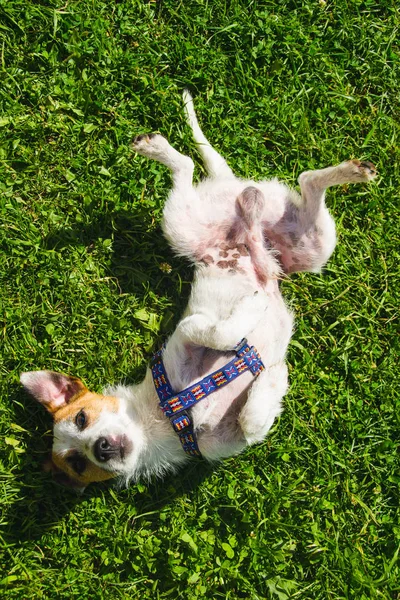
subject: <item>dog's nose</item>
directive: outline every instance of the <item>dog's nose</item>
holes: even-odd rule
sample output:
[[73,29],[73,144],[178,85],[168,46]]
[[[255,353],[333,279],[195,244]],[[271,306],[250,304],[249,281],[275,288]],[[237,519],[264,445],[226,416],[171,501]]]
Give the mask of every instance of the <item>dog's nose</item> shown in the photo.
[[121,451],[121,443],[111,442],[105,437],[101,437],[95,442],[94,447],[94,454],[96,459],[100,462],[106,462],[109,460],[118,456],[119,458]]

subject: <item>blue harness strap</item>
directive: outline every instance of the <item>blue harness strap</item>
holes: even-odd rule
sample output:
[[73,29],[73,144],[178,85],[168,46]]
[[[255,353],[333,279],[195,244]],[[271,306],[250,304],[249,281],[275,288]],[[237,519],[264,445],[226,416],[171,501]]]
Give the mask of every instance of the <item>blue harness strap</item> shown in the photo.
[[159,399],[160,408],[169,419],[173,428],[178,435],[184,451],[192,456],[201,457],[189,409],[207,396],[228,384],[234,379],[249,369],[256,378],[265,368],[259,354],[255,348],[249,346],[247,340],[245,338],[232,350],[236,352],[236,357],[220,369],[208,375],[198,382],[179,393],[175,393],[168,379],[162,359],[164,346],[154,355],[151,361],[151,369],[154,383]]

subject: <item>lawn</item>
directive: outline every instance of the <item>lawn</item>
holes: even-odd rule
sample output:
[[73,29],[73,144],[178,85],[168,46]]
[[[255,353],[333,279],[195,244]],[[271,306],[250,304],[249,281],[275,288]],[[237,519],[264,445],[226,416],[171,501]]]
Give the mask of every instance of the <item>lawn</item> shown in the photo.
[[[129,599],[133,598],[359,600],[400,598],[399,440],[400,408],[398,385],[399,188],[399,150],[400,16],[397,2],[381,0],[248,0],[146,0],[0,0],[0,200],[1,436],[0,597],[10,599]],[[258,179],[276,176],[294,186],[302,170],[327,166],[349,158],[370,159],[381,173],[374,184],[330,189],[327,200],[338,227],[338,248],[323,273],[294,275],[281,289],[297,320],[288,356],[291,386],[284,412],[265,442],[214,468],[194,461],[180,474],[119,490],[111,485],[93,485],[81,497],[56,485],[41,466],[51,446],[51,419],[21,388],[18,375],[23,370],[50,369],[77,375],[96,391],[115,381],[139,382],[149,357],[173,328],[187,301],[193,271],[186,262],[173,256],[161,235],[160,218],[171,178],[165,167],[134,155],[129,146],[134,134],[159,130],[179,149],[196,157],[197,178],[203,173],[182,112],[181,91],[190,88],[203,129],[239,176]]]

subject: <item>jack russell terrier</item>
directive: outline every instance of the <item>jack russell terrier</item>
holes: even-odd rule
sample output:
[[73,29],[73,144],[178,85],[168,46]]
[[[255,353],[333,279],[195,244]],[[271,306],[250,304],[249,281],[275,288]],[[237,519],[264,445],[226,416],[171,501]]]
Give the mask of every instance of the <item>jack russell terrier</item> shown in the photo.
[[336,243],[335,224],[325,205],[325,191],[329,186],[369,181],[377,175],[371,162],[352,160],[336,166],[302,173],[299,178],[301,196],[275,179],[257,182],[238,179],[224,160],[208,141],[199,126],[190,94],[186,90],[183,95],[187,119],[209,176],[197,186],[192,185],[194,162],[173,148],[163,136],[157,134],[139,135],[132,146],[137,153],[166,165],[172,171],[173,187],[164,207],[163,232],[177,254],[188,258],[195,266],[194,280],[187,308],[176,329],[161,350],[154,356],[143,382],[137,385],[108,387],[102,395],[89,391],[79,379],[51,371],[34,371],[21,374],[21,383],[54,417],[54,430],[51,469],[59,482],[82,491],[89,483],[119,477],[125,484],[141,476],[161,475],[180,466],[191,456],[202,456],[210,462],[239,453],[248,445],[262,441],[281,411],[281,401],[289,386],[285,356],[292,333],[293,317],[284,302],[279,287],[280,278],[297,271],[319,271],[332,254]]

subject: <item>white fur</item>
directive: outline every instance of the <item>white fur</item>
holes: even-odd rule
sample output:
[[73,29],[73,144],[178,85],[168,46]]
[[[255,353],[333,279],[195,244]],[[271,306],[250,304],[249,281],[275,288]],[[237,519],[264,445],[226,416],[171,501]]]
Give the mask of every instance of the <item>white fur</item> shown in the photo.
[[[104,407],[99,416],[89,427],[79,431],[73,419],[64,419],[54,424],[54,433],[53,452],[58,455],[63,456],[67,454],[72,450],[86,457],[92,462],[117,474],[123,474],[127,471],[134,472],[138,458],[145,444],[143,429],[140,425],[131,402],[126,401],[121,393],[119,400],[117,413]],[[106,463],[99,463],[94,454],[94,445],[99,438],[111,436],[115,438],[125,436],[133,443],[133,450],[122,460],[114,458]]]

